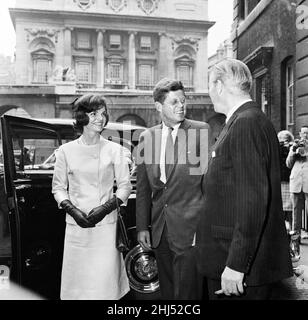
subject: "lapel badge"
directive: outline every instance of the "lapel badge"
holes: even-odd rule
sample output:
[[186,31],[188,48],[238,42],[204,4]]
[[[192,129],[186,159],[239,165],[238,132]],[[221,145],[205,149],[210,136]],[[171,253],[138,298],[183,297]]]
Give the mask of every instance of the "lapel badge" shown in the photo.
[[214,151],[212,151],[212,158],[215,158],[216,156],[216,152]]

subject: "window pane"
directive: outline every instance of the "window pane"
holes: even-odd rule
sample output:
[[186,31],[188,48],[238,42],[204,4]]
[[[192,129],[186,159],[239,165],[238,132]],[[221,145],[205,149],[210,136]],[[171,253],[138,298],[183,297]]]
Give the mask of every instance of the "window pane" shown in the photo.
[[294,85],[290,86],[288,90],[289,100],[289,105],[293,105],[293,90],[294,86],[292,86]]
[[294,113],[293,106],[289,106],[289,124],[295,123],[294,122]]
[[36,75],[37,82],[42,83],[46,83],[48,82],[49,74],[49,61],[47,60],[37,60],[36,63]]
[[152,85],[152,65],[140,65],[139,68],[139,84],[144,85]]
[[77,44],[78,48],[90,48],[90,34],[85,32],[78,32],[77,37]]
[[110,47],[114,49],[116,49],[120,48],[121,42],[121,37],[120,35],[112,34],[110,36]]
[[[47,160],[49,156],[53,154],[54,150],[58,148],[58,138],[56,133],[51,132],[47,131],[37,128],[26,129],[22,127],[17,127],[12,129],[18,138],[13,138],[13,148],[14,160],[17,173],[19,171],[23,171],[37,169],[42,169],[43,163]],[[21,138],[26,130],[26,138]]]
[[108,75],[109,79],[116,80],[121,80],[122,78],[122,65],[120,64],[115,63],[112,63],[108,64]]
[[140,40],[140,48],[143,50],[151,50],[151,37],[147,36],[142,36]]
[[91,82],[91,64],[89,63],[82,62],[78,62],[77,65],[76,71],[77,81],[80,82]]
[[178,66],[178,79],[182,82],[184,86],[189,86],[191,85],[190,80],[190,67],[188,66]]
[[286,84],[286,113],[287,123],[287,127],[288,129],[291,124],[291,127],[294,123],[294,69],[292,65],[288,65],[286,69],[286,77],[287,75]]

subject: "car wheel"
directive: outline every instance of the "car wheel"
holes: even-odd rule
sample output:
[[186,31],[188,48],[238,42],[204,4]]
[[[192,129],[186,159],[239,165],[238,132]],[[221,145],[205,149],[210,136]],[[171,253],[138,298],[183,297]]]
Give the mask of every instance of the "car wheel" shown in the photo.
[[159,292],[159,283],[158,276],[157,265],[154,253],[152,250],[145,250],[138,244],[126,254],[125,259],[125,264],[130,286],[132,290],[131,295],[136,298],[141,299],[153,299],[158,298]]

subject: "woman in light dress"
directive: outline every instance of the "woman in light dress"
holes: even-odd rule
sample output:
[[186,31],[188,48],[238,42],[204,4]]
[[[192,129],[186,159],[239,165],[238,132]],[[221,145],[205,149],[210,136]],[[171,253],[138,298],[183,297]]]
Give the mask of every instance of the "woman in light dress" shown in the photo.
[[[123,151],[123,147],[118,144],[103,138],[100,133],[108,122],[108,112],[104,98],[100,95],[88,94],[77,99],[74,103],[75,128],[83,133],[79,138],[63,145],[58,149],[52,184],[52,191],[59,207],[66,211],[66,225],[61,286],[61,300],[87,299],[92,300],[101,299],[99,300],[120,299],[129,291],[129,284],[122,255],[115,246],[117,212],[116,198],[119,204],[126,203],[131,191],[130,175],[127,158]],[[116,180],[117,188],[116,195],[113,196],[114,179]]]

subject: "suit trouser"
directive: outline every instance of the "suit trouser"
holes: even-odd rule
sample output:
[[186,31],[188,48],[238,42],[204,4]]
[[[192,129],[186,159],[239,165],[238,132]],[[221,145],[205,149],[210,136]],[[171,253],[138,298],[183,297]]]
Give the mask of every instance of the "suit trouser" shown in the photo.
[[292,193],[291,195],[293,206],[293,215],[292,219],[293,221],[292,226],[292,230],[300,234],[301,229],[302,225],[302,212],[305,207],[305,213],[307,217],[308,211],[308,193],[300,192],[302,193]]
[[161,299],[166,300],[201,300],[202,294],[203,277],[199,273],[197,269],[196,257],[194,252],[195,248],[191,247],[180,253],[173,249],[170,245],[168,239],[168,233],[166,223],[158,247],[154,249],[158,268],[158,273],[160,285]]
[[273,284],[260,286],[251,287],[247,287],[244,289],[245,291],[243,295],[239,296],[231,295],[233,296],[220,295],[216,295],[215,292],[221,289],[221,281],[219,280],[208,279],[207,281],[208,291],[208,295],[210,300],[269,300],[271,296],[271,294],[273,290]]

